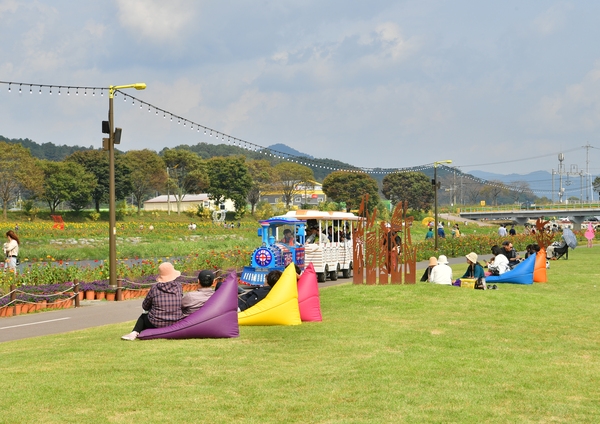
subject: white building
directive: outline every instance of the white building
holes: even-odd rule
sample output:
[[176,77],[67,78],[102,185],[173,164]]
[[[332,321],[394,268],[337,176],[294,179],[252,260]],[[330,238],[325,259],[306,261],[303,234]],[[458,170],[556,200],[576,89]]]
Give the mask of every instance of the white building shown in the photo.
[[[144,211],[166,211],[177,212],[177,198],[173,195],[161,195],[159,196],[144,202]],[[197,210],[199,204],[210,210],[215,210],[215,206],[214,201],[209,199],[208,194],[186,194],[181,201],[181,212],[191,209]],[[235,206],[233,201],[227,198],[224,203],[220,205],[220,210],[235,211]]]

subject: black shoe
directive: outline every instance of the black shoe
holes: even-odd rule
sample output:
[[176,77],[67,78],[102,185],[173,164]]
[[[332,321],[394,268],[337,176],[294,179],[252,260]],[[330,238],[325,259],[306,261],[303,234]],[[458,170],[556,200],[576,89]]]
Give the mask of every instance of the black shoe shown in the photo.
[[498,288],[497,285],[493,284],[495,285],[492,285],[492,289],[495,290],[499,289]]

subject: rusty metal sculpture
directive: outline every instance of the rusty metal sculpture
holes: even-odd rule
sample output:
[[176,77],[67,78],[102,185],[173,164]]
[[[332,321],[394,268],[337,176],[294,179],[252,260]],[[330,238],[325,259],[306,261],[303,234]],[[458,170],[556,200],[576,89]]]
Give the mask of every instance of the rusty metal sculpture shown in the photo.
[[407,216],[408,202],[399,202],[394,209],[390,223],[382,222],[377,226],[375,222],[377,213],[369,214],[366,205],[368,201],[368,195],[364,195],[358,214],[366,219],[359,221],[354,233],[354,273],[353,284],[364,284],[363,276],[366,276],[366,284],[371,285],[378,284],[414,284],[416,280],[416,247],[412,246],[410,232],[414,218]]

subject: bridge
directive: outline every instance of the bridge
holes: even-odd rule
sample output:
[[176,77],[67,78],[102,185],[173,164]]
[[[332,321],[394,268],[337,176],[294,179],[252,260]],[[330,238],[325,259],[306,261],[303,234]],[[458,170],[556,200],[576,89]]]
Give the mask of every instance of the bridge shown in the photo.
[[485,219],[490,220],[510,220],[519,224],[523,225],[531,219],[536,219],[542,217],[568,217],[573,224],[573,230],[579,230],[586,217],[600,215],[600,205],[581,205],[565,205],[542,207],[537,207],[534,209],[510,209],[505,206],[497,207],[482,207],[462,209],[459,214],[462,218],[477,220]]

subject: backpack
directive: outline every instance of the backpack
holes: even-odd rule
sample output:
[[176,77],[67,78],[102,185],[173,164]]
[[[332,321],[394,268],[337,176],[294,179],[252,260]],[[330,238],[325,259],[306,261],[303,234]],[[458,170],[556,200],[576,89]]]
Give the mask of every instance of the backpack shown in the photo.
[[486,290],[487,288],[485,280],[486,279],[481,277],[479,278],[478,278],[476,282],[475,281],[474,289],[481,290]]

